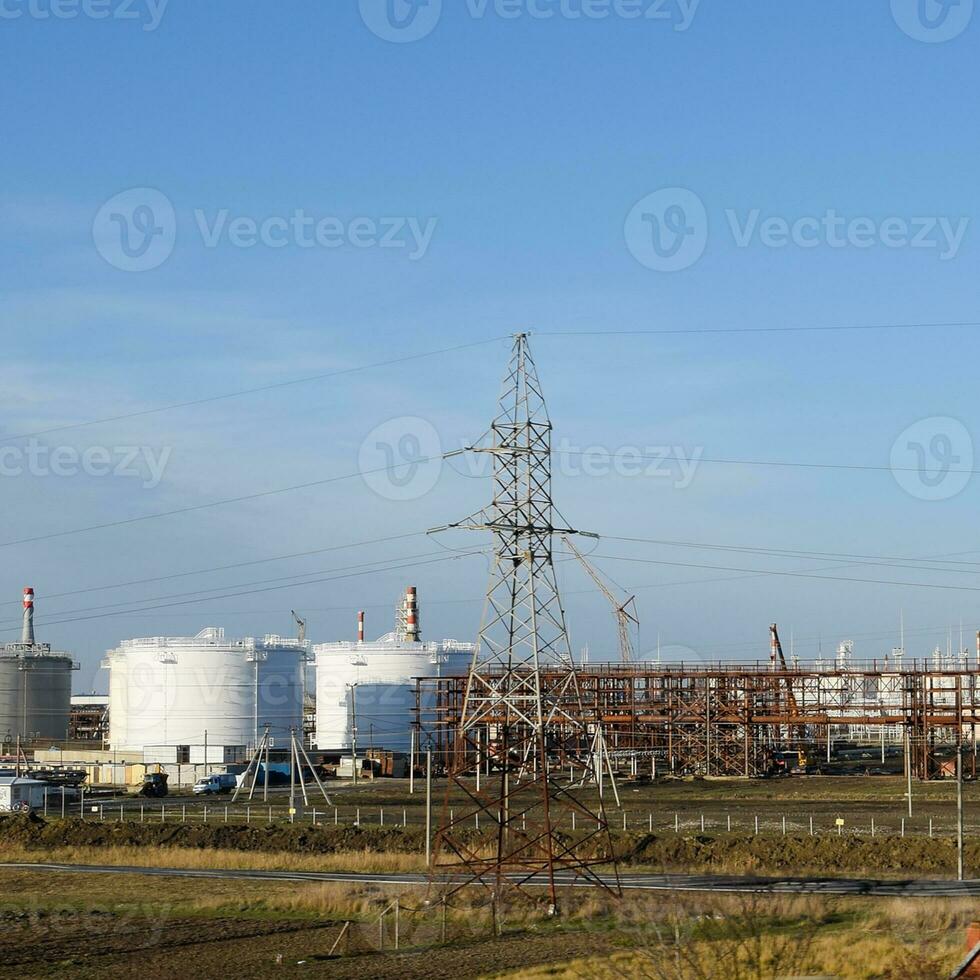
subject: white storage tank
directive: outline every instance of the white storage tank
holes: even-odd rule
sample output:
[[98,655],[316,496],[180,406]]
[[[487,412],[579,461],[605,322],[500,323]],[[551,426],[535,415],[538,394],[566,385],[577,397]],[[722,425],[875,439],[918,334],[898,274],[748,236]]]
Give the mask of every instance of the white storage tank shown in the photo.
[[102,665],[109,670],[109,738],[113,750],[143,750],[148,746],[196,746],[207,741],[210,746],[254,746],[268,724],[275,745],[287,744],[291,728],[301,734],[305,668],[308,657],[308,642],[278,637],[226,639],[223,628],[207,628],[193,637],[157,637],[126,640],[108,654]]
[[314,647],[316,670],[316,745],[321,750],[351,749],[353,729],[356,723],[358,754],[373,747],[409,752],[415,705],[416,678],[465,674],[470,666],[475,645],[451,640],[422,643],[415,589],[409,589],[396,611],[396,630],[372,642],[364,641],[363,613],[359,615],[358,640],[319,644]]

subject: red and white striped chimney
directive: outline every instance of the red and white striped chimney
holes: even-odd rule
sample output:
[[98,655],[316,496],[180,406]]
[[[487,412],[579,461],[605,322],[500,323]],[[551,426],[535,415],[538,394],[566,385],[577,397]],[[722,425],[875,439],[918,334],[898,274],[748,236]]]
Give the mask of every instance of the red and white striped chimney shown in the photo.
[[365,639],[365,611],[358,611],[358,642],[363,643]]
[[34,589],[31,587],[25,587],[23,594],[23,604],[24,610],[23,617],[22,638],[21,643],[28,645],[34,645],[35,639],[33,623],[34,605]]
[[417,642],[420,638],[419,614],[417,596],[417,589],[413,586],[409,586],[406,591],[405,606],[406,618],[405,616],[406,628],[405,626],[406,639],[410,642]]

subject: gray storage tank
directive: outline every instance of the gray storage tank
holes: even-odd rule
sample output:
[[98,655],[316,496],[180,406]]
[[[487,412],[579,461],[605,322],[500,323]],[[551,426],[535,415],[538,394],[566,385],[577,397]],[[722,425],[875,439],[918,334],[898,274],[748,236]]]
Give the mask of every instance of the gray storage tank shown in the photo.
[[71,691],[71,672],[79,667],[68,654],[51,650],[50,645],[35,642],[33,627],[34,590],[30,588],[24,590],[24,622],[21,642],[0,646],[0,742],[65,739],[68,727]]

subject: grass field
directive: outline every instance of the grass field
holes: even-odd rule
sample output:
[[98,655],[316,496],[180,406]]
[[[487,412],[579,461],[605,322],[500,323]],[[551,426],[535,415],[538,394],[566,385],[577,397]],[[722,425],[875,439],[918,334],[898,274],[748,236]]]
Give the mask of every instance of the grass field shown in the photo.
[[[856,980],[946,977],[961,956],[965,927],[975,913],[972,903],[961,901],[836,901],[755,896],[630,896],[620,902],[601,895],[580,892],[563,894],[563,916],[557,920],[524,903],[501,903],[496,938],[485,895],[464,896],[448,914],[444,928],[438,910],[414,914],[421,906],[418,894],[358,886],[154,878],[151,885],[139,878],[110,875],[82,876],[0,871],[0,976],[95,978],[139,974],[144,980],[187,975],[257,978],[299,974],[329,977],[465,978],[491,976],[524,977],[645,977],[660,978],[833,976]],[[378,914],[396,898],[401,901],[400,950],[394,953],[392,914],[386,917],[385,950],[379,950]],[[348,921],[341,958],[328,957]]]
[[[501,900],[496,923],[486,893],[465,895],[443,914],[434,893],[371,886],[1,871],[0,876],[0,976],[103,978],[139,973],[142,980],[176,976],[278,977],[283,974],[369,978],[568,977],[739,978],[808,976],[888,980],[945,978],[962,955],[966,924],[980,913],[970,900],[797,899],[755,895],[630,894],[621,901],[581,890],[563,895],[560,919],[527,902]],[[907,803],[901,778],[816,778],[762,781],[694,780],[620,786],[622,809],[609,808],[615,847],[630,869],[943,877],[953,874],[955,786],[946,782],[913,786],[913,816],[899,837]],[[111,811],[66,819],[0,818],[0,860],[212,869],[404,872],[424,870],[424,796],[408,796],[404,781],[331,787],[338,814],[321,807],[316,828],[308,818],[291,826],[280,794],[245,825],[232,807],[226,824],[223,800],[211,801],[206,825],[202,801],[169,802],[165,820],[139,819],[138,802],[124,804],[123,821]],[[966,786],[967,871],[980,876],[980,786]],[[395,900],[399,901],[400,951],[391,950]],[[461,796],[449,796],[446,807],[462,806]],[[379,917],[385,909],[383,950]],[[846,820],[840,836],[833,822]]]

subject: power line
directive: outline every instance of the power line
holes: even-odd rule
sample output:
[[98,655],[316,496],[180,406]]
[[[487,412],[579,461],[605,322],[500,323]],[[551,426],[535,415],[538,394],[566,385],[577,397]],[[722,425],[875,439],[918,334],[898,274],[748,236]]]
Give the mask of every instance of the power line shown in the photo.
[[[223,593],[227,590],[266,584],[274,582],[290,582],[295,586],[302,586],[309,583],[297,580],[334,572],[387,565],[394,561],[406,561],[430,557],[435,553],[429,552],[424,554],[380,559],[332,569],[324,569],[248,582],[235,583],[204,589],[199,588],[189,592],[176,593],[159,596],[150,596],[78,609],[61,610],[55,611],[54,615],[62,616],[137,605],[145,603],[188,596],[201,596],[203,600],[210,598],[206,593]],[[0,623],[0,627],[14,624],[17,620],[8,620]],[[38,624],[43,625],[47,620],[39,617]]]
[[[1,542],[0,547],[9,547],[135,524],[145,521],[165,518],[332,484],[384,472],[392,472],[409,467],[415,467],[442,460],[454,453],[417,458],[401,463],[354,471],[333,477],[221,499],[165,511]],[[782,467],[863,471],[904,472],[919,473],[916,467],[893,467],[787,461],[741,460],[699,457],[697,462],[745,466]],[[624,450],[618,453],[609,453],[606,457],[611,459],[628,454],[631,461],[644,460],[666,462],[669,458]],[[595,456],[595,453],[570,450],[553,450],[553,455],[580,456]],[[947,473],[972,475],[980,473],[979,469],[949,469]]]
[[[272,592],[297,587],[291,583],[217,595],[187,599],[137,609],[98,613],[93,615],[61,619],[44,620],[43,626],[48,627],[71,623],[154,611],[158,609],[162,609],[221,599]],[[365,571],[351,572],[339,575],[332,575],[302,583],[304,586],[389,571],[394,571],[425,566],[472,556],[485,554],[482,549],[473,552],[450,556],[440,556],[424,561],[417,561],[399,565],[387,565],[382,569],[372,568]],[[0,632],[11,633],[17,630],[12,628]]]
[[[776,467],[898,473],[903,472],[919,474],[923,471],[918,467],[908,467],[834,463],[724,458],[698,456],[686,461],[698,465],[702,463],[743,466]],[[606,460],[624,459],[630,462],[647,461],[662,464],[670,463],[675,457],[668,455],[655,455],[639,453],[630,449],[624,449],[612,452],[553,449],[552,455],[598,458]],[[951,475],[975,475],[980,473],[980,469],[959,469],[951,468],[943,471]]]
[[676,562],[611,555],[596,555],[597,558],[635,563],[710,570],[749,573],[753,575],[799,577],[834,582],[844,582],[898,586],[903,587],[975,592],[980,592],[980,586],[965,586],[936,584],[839,576],[819,575],[802,571],[790,571],[766,569],[752,569],[735,567]]
[[178,402],[138,411],[58,426],[32,432],[6,436],[8,440],[33,438],[57,432],[67,431],[89,426],[137,418],[188,407],[192,407],[269,391],[326,380],[379,368],[387,367],[448,353],[471,349],[509,339],[507,335],[479,341],[423,352],[333,371],[210,396],[182,402]]
[[[957,561],[941,557],[930,558],[883,556],[768,548],[727,545],[711,543],[601,535],[601,539],[631,543],[650,544],[673,548],[684,548],[752,554],[776,558],[789,558],[816,561],[837,561],[848,558],[848,565],[868,565],[874,567],[891,567],[951,574],[980,574],[980,563]],[[976,554],[976,550],[953,553],[956,554]],[[925,568],[913,563],[927,563]],[[940,567],[927,567],[935,564]],[[958,567],[941,567],[951,565]]]
[[810,333],[864,331],[890,331],[932,329],[954,329],[980,327],[980,322],[970,321],[950,321],[952,322],[888,324],[854,324],[778,327],[745,327],[725,328],[721,327],[644,329],[640,330],[536,331],[532,334],[537,337],[568,337],[649,336],[723,334],[778,333]]
[[94,531],[130,525],[146,521],[200,511],[230,504],[246,502],[267,497],[336,483],[376,473],[393,471],[408,466],[415,466],[441,459],[441,455],[413,460],[409,462],[378,467],[366,470],[358,470],[334,477],[227,498],[165,511],[70,529],[32,537],[0,542],[0,547],[10,547],[21,544],[32,543]]
[[[423,536],[426,532],[420,531],[357,542],[314,549],[308,551],[249,560],[203,569],[192,570],[115,583],[56,593],[46,593],[41,597],[46,604],[50,600],[101,591],[123,588],[241,568],[261,564],[308,557],[325,553],[369,546]],[[4,606],[21,605],[21,599],[0,601],[0,607]]]

